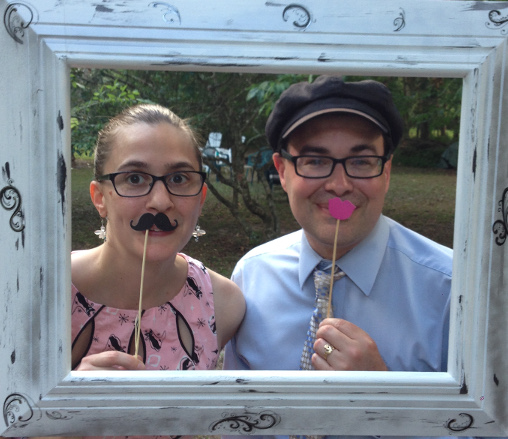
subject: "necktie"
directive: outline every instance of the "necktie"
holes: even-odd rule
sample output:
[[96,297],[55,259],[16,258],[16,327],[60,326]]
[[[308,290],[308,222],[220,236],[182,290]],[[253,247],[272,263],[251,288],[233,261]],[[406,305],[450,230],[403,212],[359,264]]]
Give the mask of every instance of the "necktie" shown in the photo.
[[[300,366],[300,370],[313,370],[311,362],[311,358],[314,351],[313,347],[316,337],[316,333],[320,323],[326,317],[330,289],[331,269],[330,264],[326,264],[322,262],[316,268],[313,275],[316,294],[314,310],[311,318],[301,358]],[[288,439],[320,439],[324,436],[314,435],[290,435]],[[335,266],[334,275],[334,282],[345,276],[344,272],[339,270]],[[323,266],[328,268],[323,270]]]
[[[330,281],[331,277],[330,270],[326,270],[320,269],[321,264],[314,270],[314,282],[316,293],[315,304],[306,337],[300,363],[300,370],[313,370],[311,362],[311,358],[314,351],[313,347],[316,337],[316,333],[320,323],[326,316],[329,297]],[[335,270],[334,275],[334,281],[338,280],[345,276],[344,272],[339,270]]]

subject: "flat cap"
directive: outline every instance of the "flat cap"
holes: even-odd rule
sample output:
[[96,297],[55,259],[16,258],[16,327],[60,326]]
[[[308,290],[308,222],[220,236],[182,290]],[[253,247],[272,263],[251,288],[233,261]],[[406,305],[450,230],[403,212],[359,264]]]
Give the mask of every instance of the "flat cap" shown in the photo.
[[278,151],[280,147],[280,141],[288,136],[295,129],[307,121],[322,114],[337,112],[345,112],[359,115],[375,123],[392,140],[392,151],[397,146],[403,133],[403,119],[394,104],[390,90],[382,83],[371,80],[365,80],[357,82],[345,82],[342,77],[322,75],[318,77],[313,83],[303,82],[294,84],[282,93],[267,121],[265,130],[269,143],[274,151]]

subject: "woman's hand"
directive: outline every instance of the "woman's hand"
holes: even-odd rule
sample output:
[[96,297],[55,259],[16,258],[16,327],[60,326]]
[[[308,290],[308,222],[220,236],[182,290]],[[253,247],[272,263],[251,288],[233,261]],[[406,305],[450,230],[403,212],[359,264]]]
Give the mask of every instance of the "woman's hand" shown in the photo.
[[78,371],[107,370],[145,370],[145,364],[139,359],[129,354],[117,351],[107,351],[100,353],[84,357],[81,362],[75,370]]

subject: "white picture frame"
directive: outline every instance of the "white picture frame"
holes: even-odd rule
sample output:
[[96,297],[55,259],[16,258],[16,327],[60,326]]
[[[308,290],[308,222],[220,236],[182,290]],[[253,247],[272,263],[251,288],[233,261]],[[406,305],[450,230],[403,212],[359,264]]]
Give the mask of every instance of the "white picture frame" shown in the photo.
[[[0,1],[0,98],[1,153],[0,266],[0,398],[3,416],[0,422],[1,436],[205,434],[303,434],[467,436],[508,436],[508,303],[507,286],[508,122],[508,86],[507,63],[508,2],[373,0],[304,0],[293,3],[256,0],[222,0],[218,2],[193,0],[151,1],[34,0]],[[448,372],[440,373],[398,372],[284,372],[280,371],[134,372],[70,372],[70,211],[70,96],[69,71],[70,67],[284,73],[326,73],[356,75],[452,77],[463,78],[463,88],[454,241],[454,268]]]

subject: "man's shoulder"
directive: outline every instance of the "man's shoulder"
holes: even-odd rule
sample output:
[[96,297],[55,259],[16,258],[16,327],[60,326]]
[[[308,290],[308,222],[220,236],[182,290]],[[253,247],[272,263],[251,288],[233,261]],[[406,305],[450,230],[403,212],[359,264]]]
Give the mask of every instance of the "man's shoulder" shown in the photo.
[[415,263],[423,265],[429,268],[444,272],[451,275],[453,255],[453,250],[426,237],[402,225],[391,219],[386,218],[390,229],[390,234],[388,242],[388,248],[398,253],[402,256],[409,259]]
[[302,236],[302,229],[297,231],[293,232],[264,243],[252,249],[243,256],[240,260],[243,261],[260,257],[270,256],[277,257],[291,253],[299,252]]

